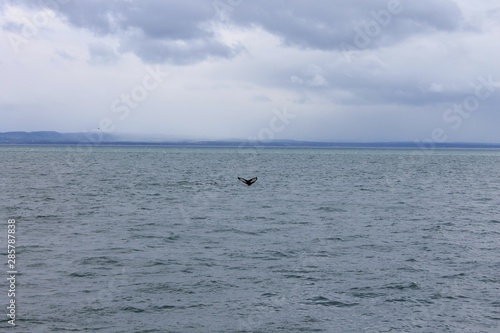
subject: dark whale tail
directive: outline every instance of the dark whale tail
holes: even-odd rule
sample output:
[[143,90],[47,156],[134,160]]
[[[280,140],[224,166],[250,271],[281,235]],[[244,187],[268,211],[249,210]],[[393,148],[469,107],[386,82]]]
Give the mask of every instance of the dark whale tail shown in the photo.
[[245,184],[249,186],[256,182],[258,178],[256,177],[252,178],[248,180],[240,177],[238,177],[239,180]]

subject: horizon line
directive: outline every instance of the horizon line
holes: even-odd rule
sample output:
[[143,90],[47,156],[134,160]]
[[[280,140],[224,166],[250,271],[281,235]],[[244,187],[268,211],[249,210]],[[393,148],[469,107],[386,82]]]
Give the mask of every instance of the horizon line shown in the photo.
[[[0,132],[0,145],[24,144],[46,144],[50,145],[59,144],[67,145],[87,143],[97,145],[101,144],[108,145],[150,145],[154,146],[161,145],[194,145],[198,146],[207,145],[214,145],[219,146],[225,144],[230,144],[230,146],[237,144],[241,145],[246,143],[255,145],[270,146],[276,145],[282,147],[290,147],[294,145],[302,146],[329,146],[333,145],[348,146],[358,145],[365,146],[376,146],[381,147],[386,144],[389,147],[400,147],[430,149],[430,147],[466,147],[475,146],[487,148],[500,148],[500,143],[494,142],[462,141],[439,142],[428,140],[358,140],[318,140],[284,139],[263,140],[255,139],[227,138],[220,139],[212,138],[160,138],[162,134],[148,134],[126,133],[115,134],[99,131],[100,135],[97,139],[90,136],[96,134],[96,132],[69,132],[47,131],[9,131],[7,132]],[[155,139],[149,138],[140,138],[140,136],[155,136]],[[50,135],[47,137],[32,137],[36,135]],[[59,136],[51,138],[50,134]]]

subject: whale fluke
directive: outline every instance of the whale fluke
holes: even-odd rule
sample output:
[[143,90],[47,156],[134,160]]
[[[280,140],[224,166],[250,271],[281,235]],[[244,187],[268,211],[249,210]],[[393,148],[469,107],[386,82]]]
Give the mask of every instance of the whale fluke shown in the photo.
[[240,177],[238,177],[239,180],[245,184],[249,186],[256,182],[258,178],[256,177],[253,178],[248,180]]

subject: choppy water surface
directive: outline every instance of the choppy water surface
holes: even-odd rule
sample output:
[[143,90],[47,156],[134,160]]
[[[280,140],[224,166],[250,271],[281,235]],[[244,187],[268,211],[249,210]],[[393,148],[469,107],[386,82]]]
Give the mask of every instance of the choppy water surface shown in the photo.
[[[90,150],[50,147],[0,147],[0,211],[5,235],[7,218],[17,219],[18,322],[14,332],[465,332],[497,332],[500,325],[500,151],[470,151],[348,150],[265,149],[260,150],[97,147]],[[251,188],[237,181],[236,176],[260,178]],[[1,237],[2,254],[6,257],[5,237]],[[2,300],[7,298],[7,283],[3,283]],[[1,325],[8,328],[5,315]]]

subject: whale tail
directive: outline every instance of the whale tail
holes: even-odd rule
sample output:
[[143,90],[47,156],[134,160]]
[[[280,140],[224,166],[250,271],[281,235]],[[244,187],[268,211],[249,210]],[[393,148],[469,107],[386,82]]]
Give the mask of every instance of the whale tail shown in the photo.
[[258,178],[256,177],[252,178],[248,180],[240,177],[237,177],[240,181],[249,186],[256,182]]

